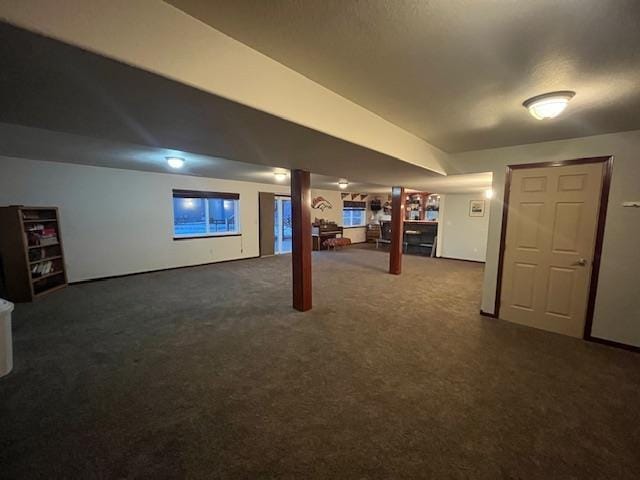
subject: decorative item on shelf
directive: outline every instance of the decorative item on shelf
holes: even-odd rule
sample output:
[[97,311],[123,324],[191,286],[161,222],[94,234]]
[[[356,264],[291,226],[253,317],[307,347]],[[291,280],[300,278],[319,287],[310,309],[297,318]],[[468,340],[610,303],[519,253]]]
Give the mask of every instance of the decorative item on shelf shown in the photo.
[[377,212],[381,210],[382,208],[382,203],[380,199],[376,197],[370,201],[370,210],[373,212]]
[[341,199],[344,200],[348,195],[349,197],[349,193],[341,193]]

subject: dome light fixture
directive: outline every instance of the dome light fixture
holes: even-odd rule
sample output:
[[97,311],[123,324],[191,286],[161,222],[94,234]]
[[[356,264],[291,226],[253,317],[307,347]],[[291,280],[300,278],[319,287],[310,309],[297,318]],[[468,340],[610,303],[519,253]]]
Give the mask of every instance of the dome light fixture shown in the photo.
[[340,179],[338,183],[339,188],[344,190],[345,189],[348,187],[348,181],[344,179]]
[[523,102],[523,106],[528,109],[529,112],[535,119],[542,120],[554,118],[561,114],[565,109],[569,101],[575,96],[575,92],[571,91],[557,91],[540,95],[530,98]]
[[276,181],[281,182],[285,180],[286,180],[287,176],[286,172],[278,171],[273,173]]
[[167,162],[170,167],[174,169],[179,169],[183,167],[185,162],[184,158],[178,157],[166,157]]

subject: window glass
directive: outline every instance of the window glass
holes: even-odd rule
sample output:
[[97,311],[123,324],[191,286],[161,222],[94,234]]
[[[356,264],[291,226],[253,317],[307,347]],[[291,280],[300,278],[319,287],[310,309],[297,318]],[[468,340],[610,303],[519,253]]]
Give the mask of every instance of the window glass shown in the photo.
[[207,230],[206,223],[205,201],[201,198],[173,198],[174,214],[174,232],[176,236],[185,235],[194,235],[205,234]]
[[[239,199],[230,198],[216,198],[213,193],[203,192],[187,192],[195,196],[186,195],[181,191],[174,191],[173,203],[174,221],[174,237],[205,236],[210,236],[239,233],[240,228],[238,216]],[[228,196],[233,194],[219,194]]]
[[212,233],[222,233],[237,232],[236,206],[237,202],[236,200],[232,200],[213,198],[208,200],[207,198],[209,214],[209,231]]
[[365,225],[365,209],[343,209],[343,227],[361,226]]

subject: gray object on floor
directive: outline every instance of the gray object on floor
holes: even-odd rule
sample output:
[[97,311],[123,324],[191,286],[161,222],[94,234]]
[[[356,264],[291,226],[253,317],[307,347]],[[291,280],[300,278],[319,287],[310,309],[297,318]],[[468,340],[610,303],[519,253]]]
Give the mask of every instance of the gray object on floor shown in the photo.
[[0,477],[15,479],[54,478],[358,479],[371,478],[494,479],[640,479],[640,357],[636,354],[479,316],[483,268],[480,264],[416,256],[404,257],[402,275],[387,275],[388,253],[357,245],[345,250],[314,252],[314,309],[304,314],[291,309],[290,255],[162,272],[73,286],[31,304],[17,304],[14,314],[14,373],[0,380]]
[[11,372],[13,365],[12,340],[12,329],[11,314],[14,308],[12,303],[0,298],[0,377],[7,375]]

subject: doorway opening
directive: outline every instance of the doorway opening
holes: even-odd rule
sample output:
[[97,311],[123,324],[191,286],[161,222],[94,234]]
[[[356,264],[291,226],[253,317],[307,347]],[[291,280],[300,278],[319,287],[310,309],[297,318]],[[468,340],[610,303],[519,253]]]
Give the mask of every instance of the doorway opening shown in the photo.
[[291,253],[292,249],[292,226],[291,203],[290,197],[280,196],[276,196],[274,200],[274,254],[280,254]]

